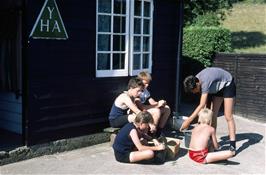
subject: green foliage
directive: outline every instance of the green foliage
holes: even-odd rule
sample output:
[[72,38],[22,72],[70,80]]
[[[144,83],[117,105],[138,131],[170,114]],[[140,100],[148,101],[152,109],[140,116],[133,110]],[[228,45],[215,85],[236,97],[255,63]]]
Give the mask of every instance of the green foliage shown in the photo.
[[212,26],[219,26],[220,24],[220,19],[217,15],[216,13],[210,12],[204,15],[201,15],[195,18],[193,21],[192,25],[195,26],[209,27]]
[[183,41],[183,56],[196,60],[202,64],[206,67],[211,66],[212,60],[213,57],[216,52],[229,52],[232,50],[231,47],[231,34],[229,30],[221,27],[202,27],[190,26],[192,27],[188,27],[184,28]]
[[266,4],[251,4],[242,2],[244,3],[233,4],[234,6],[231,13],[228,14],[226,20],[222,21],[222,26],[230,30],[232,34],[232,48],[235,53],[257,53],[266,54],[266,36],[265,15],[262,14],[265,12]]
[[232,8],[232,0],[203,0],[193,0],[187,1],[185,0],[184,3],[184,21],[186,25],[189,25],[193,23],[194,19],[201,15],[204,15],[211,12],[214,13],[216,13],[218,18],[222,20],[226,19],[225,18],[225,13],[227,10]]

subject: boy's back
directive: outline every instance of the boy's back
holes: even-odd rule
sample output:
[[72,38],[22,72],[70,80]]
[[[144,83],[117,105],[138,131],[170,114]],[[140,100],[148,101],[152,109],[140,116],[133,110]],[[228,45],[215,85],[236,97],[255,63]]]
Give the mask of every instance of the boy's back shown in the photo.
[[195,127],[192,131],[191,141],[189,147],[192,150],[202,150],[208,147],[208,142],[212,134],[213,132],[214,134],[214,128],[207,124],[199,124],[199,125]]
[[193,129],[190,144],[189,157],[196,162],[201,163],[208,163],[215,162],[221,160],[225,160],[233,156],[236,153],[233,151],[227,151],[209,152],[208,147],[208,143],[210,138],[211,138],[214,148],[214,149],[218,149],[219,145],[218,145],[216,136],[214,128],[210,126],[213,113],[210,109],[204,108],[206,109],[202,109],[199,113],[199,122],[200,124]]

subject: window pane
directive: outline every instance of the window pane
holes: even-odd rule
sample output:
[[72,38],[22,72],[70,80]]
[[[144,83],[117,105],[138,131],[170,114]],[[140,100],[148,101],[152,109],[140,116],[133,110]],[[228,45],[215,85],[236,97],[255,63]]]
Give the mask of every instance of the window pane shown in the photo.
[[125,36],[123,35],[114,35],[113,38],[113,51],[125,51]]
[[144,16],[146,17],[150,17],[150,2],[144,2]]
[[109,70],[110,68],[110,54],[104,54],[100,53],[98,54],[97,65],[97,70]]
[[150,32],[150,20],[146,19],[144,19],[144,26],[143,33],[145,34],[149,34]]
[[133,58],[134,56],[133,61],[133,68],[134,70],[139,69],[140,69],[140,56],[142,55],[138,54],[134,54]]
[[125,54],[113,54],[113,69],[124,69],[125,67]]
[[99,15],[98,18],[98,31],[101,32],[108,32],[112,31],[110,30],[111,26],[110,28],[111,24],[110,26],[111,22],[111,17],[106,15]]
[[110,51],[110,35],[105,35],[99,34],[98,37],[98,51]]
[[149,54],[143,54],[143,69],[145,69],[149,68]]
[[141,19],[136,19],[135,17],[134,22],[134,34],[141,34]]
[[149,51],[149,37],[143,37],[143,51]]
[[125,17],[117,16],[115,16],[114,19],[114,33],[125,33]]
[[117,14],[126,14],[126,0],[114,0],[114,13]]
[[141,46],[141,37],[134,37],[134,52],[140,52]]
[[111,0],[98,0],[98,12],[103,13],[111,13]]
[[141,16],[141,1],[137,0],[136,0],[134,6],[134,15],[137,16]]

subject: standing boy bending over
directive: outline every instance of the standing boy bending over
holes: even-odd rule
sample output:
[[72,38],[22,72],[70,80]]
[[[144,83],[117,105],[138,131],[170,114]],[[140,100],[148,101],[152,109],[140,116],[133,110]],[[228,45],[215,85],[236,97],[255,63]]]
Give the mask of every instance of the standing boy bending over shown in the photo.
[[207,105],[208,101],[208,97],[210,97],[212,102],[211,107],[214,114],[212,120],[212,125],[216,130],[217,122],[217,118],[219,111],[219,109],[224,101],[224,115],[227,122],[229,134],[230,142],[230,150],[236,150],[236,128],[234,119],[233,115],[234,103],[234,99],[236,95],[236,87],[234,81],[234,79],[230,73],[220,68],[214,67],[210,67],[204,69],[195,76],[189,76],[185,78],[184,83],[184,88],[187,92],[191,92],[195,94],[197,93],[201,93],[200,102],[196,109],[193,112],[184,122],[182,126],[181,130],[188,128],[190,124],[198,115],[199,111]]
[[165,149],[165,145],[158,142],[155,142],[155,146],[146,146],[141,144],[139,136],[148,129],[149,125],[153,123],[153,119],[150,113],[148,112],[141,112],[137,114],[137,115],[134,122],[126,124],[120,131],[116,137],[113,146],[115,157],[117,161],[125,163],[139,162],[139,161],[152,159],[154,156],[154,151],[164,150]]
[[228,151],[230,150],[223,151],[211,152],[210,154],[208,151],[208,142],[211,137],[212,141],[212,142],[215,149],[218,149],[218,145],[215,130],[211,125],[212,120],[213,112],[207,108],[203,109],[199,112],[199,123],[192,131],[191,139],[189,147],[189,157],[193,160],[199,163],[209,163],[227,159],[235,155],[235,151]]

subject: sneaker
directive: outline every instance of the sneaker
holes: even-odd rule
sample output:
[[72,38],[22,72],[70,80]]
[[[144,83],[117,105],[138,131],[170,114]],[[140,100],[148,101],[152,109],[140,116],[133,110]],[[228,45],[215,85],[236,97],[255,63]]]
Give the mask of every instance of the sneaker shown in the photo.
[[229,150],[233,152],[234,150],[235,152],[235,147],[231,146],[230,145]]
[[236,154],[236,148],[232,146],[230,146],[229,149],[233,154],[234,157]]

